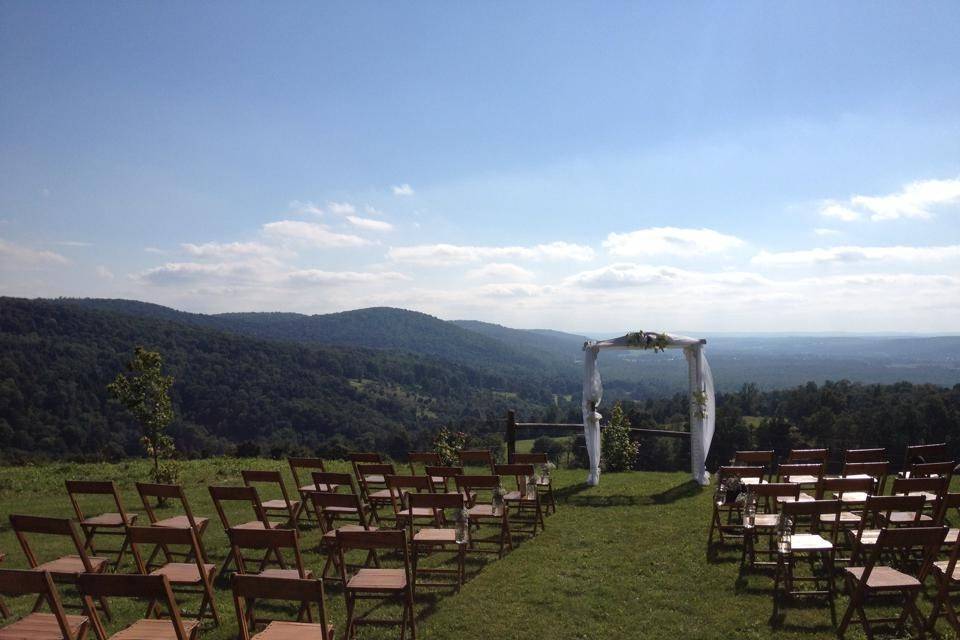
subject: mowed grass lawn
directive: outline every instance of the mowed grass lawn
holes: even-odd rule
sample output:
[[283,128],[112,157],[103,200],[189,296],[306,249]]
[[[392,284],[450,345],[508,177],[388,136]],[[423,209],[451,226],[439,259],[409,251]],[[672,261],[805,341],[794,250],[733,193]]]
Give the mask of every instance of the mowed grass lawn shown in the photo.
[[[818,600],[788,608],[785,617],[772,623],[771,574],[760,572],[740,576],[738,549],[723,549],[713,561],[707,561],[705,540],[711,511],[711,492],[695,486],[684,473],[629,473],[604,475],[599,487],[585,487],[583,470],[559,470],[554,474],[559,503],[557,514],[548,517],[546,531],[531,540],[519,540],[515,550],[499,561],[493,556],[468,560],[468,581],[462,591],[418,591],[418,633],[420,637],[464,640],[515,639],[686,638],[833,638],[828,608]],[[67,516],[73,515],[62,484],[66,478],[113,479],[120,484],[127,509],[147,519],[132,483],[150,475],[145,461],[110,465],[57,464],[0,469],[0,550],[7,553],[6,567],[25,567],[25,559],[9,526],[9,513]],[[259,459],[216,459],[182,463],[182,479],[196,514],[212,518],[204,541],[218,566],[226,556],[226,537],[217,519],[206,487],[211,484],[239,484],[241,468],[282,469],[293,487],[285,462]],[[216,640],[235,637],[237,630],[227,584],[217,583],[217,605],[226,623],[218,630],[208,621],[201,637]],[[326,590],[328,614],[340,637],[345,620],[343,592],[333,583]],[[302,529],[301,539],[306,565],[319,572],[324,558],[316,550],[320,534],[314,529]],[[111,600],[117,619],[109,628],[114,630],[142,614],[140,603]],[[362,638],[396,638],[396,628],[362,627]],[[70,552],[68,545],[59,542],[38,547],[43,559]],[[30,604],[23,598],[11,602],[15,611],[22,613]],[[196,610],[196,597],[180,600],[188,610]],[[847,599],[839,597],[838,615],[842,614]],[[238,511],[230,515],[247,521],[251,517]],[[63,589],[66,600],[76,600],[69,589]],[[859,629],[853,629],[847,637],[863,637]],[[121,570],[133,571],[130,557]],[[924,598],[922,609],[929,612],[930,602]],[[948,627],[943,620],[938,627],[945,634]],[[346,470],[347,464],[330,466]]]

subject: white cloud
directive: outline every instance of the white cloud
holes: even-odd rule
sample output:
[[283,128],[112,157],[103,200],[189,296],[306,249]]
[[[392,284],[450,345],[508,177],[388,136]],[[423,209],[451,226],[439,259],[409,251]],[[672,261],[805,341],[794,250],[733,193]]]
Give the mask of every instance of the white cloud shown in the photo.
[[407,276],[401,273],[391,271],[383,272],[328,271],[316,269],[309,269],[290,272],[286,277],[288,281],[298,284],[327,285],[354,284],[363,284],[410,280]]
[[824,217],[836,219],[845,222],[852,222],[863,218],[861,213],[852,209],[833,200],[827,200],[821,206],[820,211],[820,215]]
[[115,276],[106,266],[100,265],[96,267],[96,273],[100,278],[108,280],[113,280]]
[[833,236],[840,235],[840,232],[837,230],[829,228],[815,228],[813,231],[814,234],[820,236]]
[[409,184],[405,183],[401,185],[396,185],[392,187],[392,191],[395,196],[411,196],[415,193],[412,187]]
[[50,251],[33,249],[19,245],[0,239],[0,263],[6,268],[32,268],[55,265],[63,265],[69,262],[67,258],[57,253]]
[[483,296],[498,298],[533,297],[549,294],[555,289],[552,287],[523,283],[497,283],[480,286],[477,292]]
[[901,246],[879,247],[841,246],[831,248],[781,252],[762,251],[751,259],[752,264],[768,266],[802,266],[820,264],[846,264],[870,261],[889,262],[936,262],[960,257],[960,245],[946,245],[925,247]]
[[304,201],[294,200],[289,203],[290,208],[296,212],[302,214],[308,214],[318,216],[322,216],[324,213],[320,207],[311,201]]
[[878,221],[905,218],[927,219],[932,217],[931,207],[960,202],[960,178],[953,179],[916,181],[906,185],[900,192],[883,196],[869,196],[857,195],[851,198],[852,204],[871,212],[871,220]]
[[385,215],[384,212],[377,209],[370,205],[366,205],[365,210],[368,215],[381,216],[381,217]]
[[533,272],[511,263],[495,263],[487,264],[467,272],[466,277],[473,279],[492,279],[515,280],[527,280],[534,276]]
[[263,231],[269,236],[298,242],[319,248],[345,248],[367,246],[373,244],[371,241],[355,235],[337,233],[320,224],[300,221],[284,220],[263,224]]
[[256,264],[244,262],[222,263],[169,262],[160,266],[148,269],[134,276],[138,280],[155,285],[177,285],[210,279],[240,281],[256,280],[262,277],[263,273]]
[[686,270],[673,267],[628,263],[618,263],[592,270],[577,273],[565,279],[564,284],[568,286],[608,289],[660,286],[719,284],[734,286],[743,286],[769,284],[769,280],[758,274],[734,271],[720,272],[707,272]]
[[82,241],[76,241],[69,240],[65,241],[59,241],[55,243],[56,245],[70,247],[87,247],[91,246],[91,243]]
[[332,214],[344,216],[356,214],[356,207],[350,203],[342,202],[327,202],[327,208]]
[[145,247],[144,250],[147,253],[158,255],[165,255],[168,251],[155,247]]
[[588,261],[594,258],[594,251],[590,247],[563,242],[555,242],[527,247],[519,246],[509,246],[501,247],[440,244],[391,247],[386,255],[393,261],[436,267],[459,265],[494,259],[561,260]]
[[654,227],[626,233],[610,233],[602,244],[614,257],[633,257],[653,255],[671,255],[685,257],[692,257],[708,253],[721,253],[738,247],[744,244],[740,238],[705,228]]
[[255,242],[234,242],[228,243],[208,242],[201,244],[185,243],[181,246],[187,254],[200,257],[221,258],[233,256],[264,256],[274,252],[274,248]]
[[356,227],[367,230],[381,232],[393,230],[393,225],[385,221],[361,217],[353,215],[348,215],[346,218],[350,224]]

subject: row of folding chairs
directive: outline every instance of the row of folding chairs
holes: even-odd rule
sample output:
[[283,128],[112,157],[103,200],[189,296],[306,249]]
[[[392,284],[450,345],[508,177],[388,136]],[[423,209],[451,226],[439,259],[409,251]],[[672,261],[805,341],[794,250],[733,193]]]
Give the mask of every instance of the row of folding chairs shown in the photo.
[[[184,618],[171,582],[166,575],[126,575],[82,572],[76,576],[75,584],[82,601],[82,614],[68,615],[59,593],[54,574],[46,571],[0,569],[0,594],[9,597],[36,597],[36,603],[31,613],[0,628],[0,640],[47,639],[84,640],[92,628],[98,640],[196,640],[200,627],[200,619]],[[316,638],[320,640],[334,640],[333,627],[327,623],[322,581],[307,579],[294,580],[239,574],[233,576],[231,588],[241,640],[280,640],[290,638]],[[142,600],[148,602],[148,614],[109,636],[97,605],[108,598],[122,598]],[[265,601],[294,601],[300,604],[297,621],[281,620],[260,617],[254,613],[254,606]],[[41,612],[43,603],[47,603],[50,613]],[[157,615],[162,607],[164,618]],[[305,621],[305,612],[309,612],[309,620]]]
[[[916,468],[922,473],[932,465],[941,465],[952,460],[946,442],[933,444],[911,445],[905,448],[900,467],[900,473],[909,474]],[[771,450],[736,451],[730,466],[746,465],[764,467],[766,475],[771,476],[775,473],[778,460],[775,451]],[[812,464],[827,465],[831,459],[829,450],[825,448],[790,449],[779,465]],[[861,463],[889,463],[890,457],[886,448],[845,449],[839,459],[842,466]]]

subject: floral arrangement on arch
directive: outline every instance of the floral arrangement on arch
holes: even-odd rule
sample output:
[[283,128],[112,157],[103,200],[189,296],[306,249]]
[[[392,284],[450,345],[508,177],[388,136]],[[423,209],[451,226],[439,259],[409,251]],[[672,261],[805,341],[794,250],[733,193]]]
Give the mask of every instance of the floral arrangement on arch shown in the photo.
[[663,352],[670,342],[669,337],[664,333],[660,333],[639,331],[637,332],[631,332],[626,335],[626,342],[628,346],[641,348],[645,350],[652,350],[656,352]]

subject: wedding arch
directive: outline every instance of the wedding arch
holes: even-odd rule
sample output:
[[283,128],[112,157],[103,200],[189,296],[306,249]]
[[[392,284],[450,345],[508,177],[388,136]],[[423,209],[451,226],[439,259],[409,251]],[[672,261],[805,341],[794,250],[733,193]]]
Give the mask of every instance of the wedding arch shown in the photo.
[[706,340],[668,334],[639,331],[630,333],[615,339],[599,341],[588,341],[584,343],[584,372],[582,406],[584,432],[590,467],[587,483],[591,485],[599,484],[601,443],[600,426],[601,415],[597,411],[603,392],[601,379],[597,364],[597,356],[601,350],[626,350],[630,349],[660,351],[667,349],[683,349],[688,365],[689,387],[691,468],[692,477],[702,485],[709,484],[709,474],[705,468],[705,462],[713,436],[715,423],[715,398],[713,378],[704,350]]

